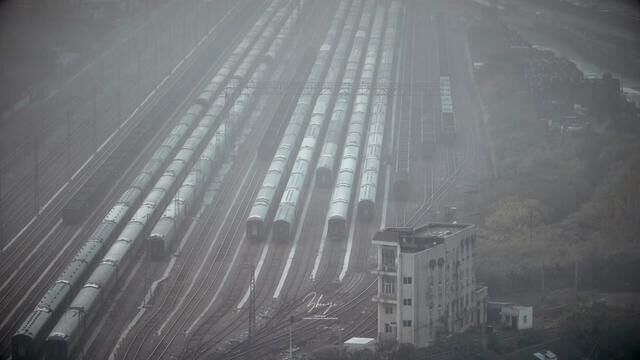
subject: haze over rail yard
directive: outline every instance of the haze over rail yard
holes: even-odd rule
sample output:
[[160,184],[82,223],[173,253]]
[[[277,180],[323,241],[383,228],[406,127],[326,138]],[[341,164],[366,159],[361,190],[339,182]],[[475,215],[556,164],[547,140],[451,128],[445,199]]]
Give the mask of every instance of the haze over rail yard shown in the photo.
[[640,266],[640,107],[640,6],[630,1],[526,0],[163,0],[61,1],[57,4],[12,0],[0,3],[0,104],[0,360],[125,359],[497,359],[631,358],[639,353],[640,315],[637,309],[640,282],[632,276]]

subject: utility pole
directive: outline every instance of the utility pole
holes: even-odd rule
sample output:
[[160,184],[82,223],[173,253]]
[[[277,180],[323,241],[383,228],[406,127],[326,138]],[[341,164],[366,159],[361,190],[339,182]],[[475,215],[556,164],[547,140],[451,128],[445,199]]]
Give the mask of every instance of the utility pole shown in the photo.
[[187,10],[185,7],[182,7],[182,45],[183,43],[182,49],[182,53],[186,53],[187,46],[186,41],[187,37],[186,32]]
[[529,242],[530,246],[532,244],[533,234],[533,209],[530,208],[529,211]]
[[293,314],[289,319],[289,356],[288,360],[292,360],[293,358],[293,354],[292,335],[292,331],[293,325],[295,320]]
[[[149,252],[145,251],[143,255],[144,278],[144,289],[148,291],[150,288],[149,284],[150,282],[150,272],[149,255],[148,257]],[[151,299],[147,297],[146,293],[143,300],[143,308],[147,308],[148,304],[148,300],[150,300]],[[147,247],[143,246],[143,249]],[[145,249],[146,251],[149,248]]]
[[249,312],[249,318],[248,341],[248,360],[253,360],[253,344],[255,336],[255,332],[256,328],[255,319],[256,316],[255,311],[255,267],[252,263],[251,267],[250,280],[250,295],[249,299],[250,303]]
[[3,254],[3,249],[5,241],[3,212],[2,210],[3,206],[2,185],[2,173],[1,169],[2,169],[4,164],[3,159],[4,161],[3,154],[3,143],[0,143],[0,255]]
[[156,78],[154,79],[153,83],[156,84],[160,83],[160,79],[162,78],[160,70],[158,55],[158,39],[159,35],[154,35],[161,33],[157,30],[158,26],[156,25],[157,17],[154,22],[149,26],[154,29],[153,34],[153,54],[152,58],[154,70],[154,74]]
[[167,56],[166,60],[167,68],[166,73],[169,74],[172,68],[172,61],[171,57],[172,53],[171,51],[173,38],[173,25],[169,24],[168,26],[167,33],[167,39],[166,43],[167,51]]
[[544,264],[544,260],[542,260],[541,271],[541,288],[543,296],[544,296],[545,288],[545,281]]
[[540,299],[540,308],[542,311],[542,325],[544,328],[544,314],[545,300],[546,302],[545,295],[545,290],[544,285],[545,287],[544,280],[544,260],[542,260],[542,296]]
[[94,85],[92,89],[93,101],[93,109],[92,134],[94,147],[94,151],[96,151],[98,147],[97,134],[97,91],[95,85]]
[[39,211],[39,194],[38,185],[39,181],[38,176],[38,162],[39,164],[38,151],[39,146],[38,143],[38,137],[37,133],[34,137],[34,150],[33,148],[34,156],[34,173],[33,177],[34,197],[34,202],[35,214],[38,215]]
[[67,110],[66,121],[66,137],[67,163],[69,175],[70,178],[72,174],[71,146],[71,113],[72,99],[70,96],[69,101],[69,105]]
[[117,80],[116,84],[117,96],[117,113],[118,123],[119,125],[122,121],[121,110],[121,99],[120,80],[121,76],[120,72],[121,72],[120,66],[120,62],[118,60],[117,69]]
[[578,261],[576,258],[575,262],[574,275],[574,288],[577,295],[578,288],[578,284],[579,268]]
[[141,34],[140,34],[136,36],[137,40],[136,42],[138,43],[135,50],[137,67],[136,70],[137,86],[136,97],[137,101],[135,102],[140,103],[142,100],[142,95],[141,72],[141,57],[140,53],[141,49],[140,50],[142,40],[139,38],[143,35]]

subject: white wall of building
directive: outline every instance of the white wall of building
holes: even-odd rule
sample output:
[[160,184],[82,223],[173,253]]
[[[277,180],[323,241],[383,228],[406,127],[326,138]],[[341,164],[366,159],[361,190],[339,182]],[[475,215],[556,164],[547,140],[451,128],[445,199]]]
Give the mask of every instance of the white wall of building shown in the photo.
[[501,313],[501,318],[503,325],[519,330],[529,329],[533,327],[533,306],[508,306],[502,308]]
[[[433,344],[438,333],[444,334],[465,331],[481,322],[486,321],[486,312],[483,308],[479,313],[479,307],[486,306],[486,291],[477,291],[473,266],[474,226],[468,226],[459,231],[446,234],[445,241],[434,239],[432,245],[429,237],[416,238],[421,244],[413,249],[400,238],[396,241],[374,241],[378,247],[378,267],[375,271],[378,275],[378,295],[373,300],[378,302],[378,327],[381,338],[394,338],[403,343],[411,343],[421,347]],[[395,248],[397,268],[390,268],[388,255],[385,266],[383,262],[383,249]],[[389,297],[389,281],[396,279],[396,293],[393,299]]]

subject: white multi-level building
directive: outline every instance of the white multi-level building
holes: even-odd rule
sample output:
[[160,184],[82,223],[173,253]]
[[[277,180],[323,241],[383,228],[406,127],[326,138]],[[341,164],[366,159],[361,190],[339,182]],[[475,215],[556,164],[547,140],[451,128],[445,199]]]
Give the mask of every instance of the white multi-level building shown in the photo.
[[427,346],[433,344],[438,336],[465,331],[486,321],[486,308],[487,288],[476,286],[473,262],[473,252],[475,241],[475,229],[474,225],[456,224],[431,224],[416,228],[390,228],[377,232],[372,243],[378,246],[378,267],[373,271],[378,277],[378,294],[372,300],[378,304],[378,330],[380,339],[394,339],[403,343],[411,343],[419,347]]

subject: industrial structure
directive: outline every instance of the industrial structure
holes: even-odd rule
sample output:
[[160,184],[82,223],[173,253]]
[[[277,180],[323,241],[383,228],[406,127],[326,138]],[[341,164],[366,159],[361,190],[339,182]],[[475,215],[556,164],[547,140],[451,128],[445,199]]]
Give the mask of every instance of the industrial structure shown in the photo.
[[430,224],[417,228],[388,228],[377,232],[373,239],[373,245],[378,245],[378,267],[372,272],[378,276],[378,293],[372,300],[378,304],[378,332],[380,339],[394,339],[402,343],[411,343],[419,347],[431,345],[442,335],[463,332],[486,322],[486,314],[487,288],[476,283],[473,262],[473,256],[475,244],[475,226],[463,224]]

